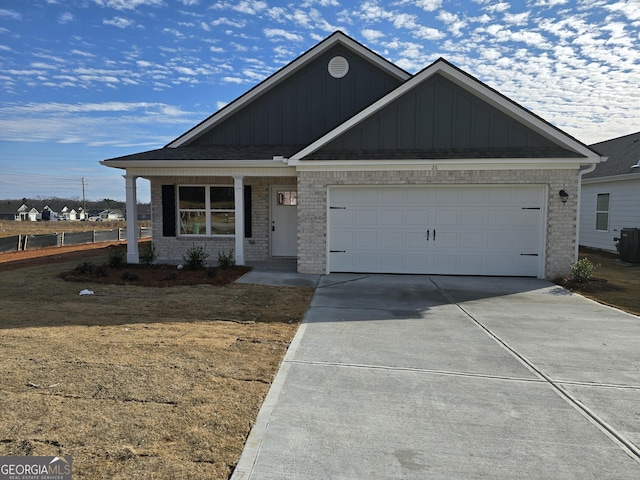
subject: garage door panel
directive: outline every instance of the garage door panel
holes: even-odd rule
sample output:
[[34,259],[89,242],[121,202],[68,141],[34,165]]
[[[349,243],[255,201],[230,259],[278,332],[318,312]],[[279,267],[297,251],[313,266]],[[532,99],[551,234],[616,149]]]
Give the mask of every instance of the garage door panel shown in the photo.
[[486,211],[479,209],[476,208],[472,209],[465,209],[460,212],[460,223],[467,228],[472,226],[479,227],[486,223]]
[[392,252],[397,250],[405,245],[405,232],[396,231],[394,232],[381,232],[380,235],[381,242],[380,243],[381,247],[390,249]]
[[443,209],[438,209],[435,215],[435,220],[434,225],[436,228],[442,226],[455,226],[460,223],[459,214],[459,209],[447,208],[441,208]]
[[[332,201],[329,213],[329,270],[335,272],[416,273],[482,275],[511,275],[538,276],[543,264],[544,212],[543,208],[544,188],[534,186],[408,186],[398,187],[377,186],[373,187],[331,187],[329,197]],[[340,205],[333,203],[336,198],[342,200]]]
[[331,211],[332,224],[334,227],[345,226],[351,226],[354,222],[353,215],[355,210],[348,210],[336,209]]
[[426,230],[426,226],[430,224],[430,218],[429,211],[422,207],[412,207],[406,209],[406,222],[407,226],[416,227],[421,227]]
[[379,210],[372,208],[360,208],[354,212],[354,222],[356,225],[365,226],[367,225],[376,226],[379,224]]
[[401,208],[383,208],[380,213],[380,223],[383,225],[403,225],[406,223],[405,216],[405,210]]
[[459,239],[458,246],[462,249],[471,250],[484,247],[486,244],[485,240],[485,236],[482,232],[470,231],[466,231],[459,234]]

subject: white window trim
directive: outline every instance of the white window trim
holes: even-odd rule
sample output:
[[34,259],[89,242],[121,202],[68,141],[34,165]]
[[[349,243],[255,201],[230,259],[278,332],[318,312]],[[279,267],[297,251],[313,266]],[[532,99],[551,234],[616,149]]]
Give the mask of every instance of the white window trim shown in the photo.
[[[600,192],[596,193],[595,214],[595,230],[598,232],[609,232],[610,222],[611,198],[610,192]],[[600,195],[608,195],[608,201],[607,210],[598,210],[598,199]],[[607,226],[605,230],[598,228],[598,214],[602,214],[606,212],[607,218]]]
[[[235,238],[236,234],[215,234],[211,233],[211,214],[218,212],[232,212],[236,217],[237,213],[236,203],[234,197],[234,209],[212,209],[210,192],[212,187],[234,188],[234,185],[224,184],[179,184],[177,190],[177,210],[178,236],[182,238]],[[205,204],[204,209],[195,208],[197,209],[180,208],[180,189],[183,187],[196,187],[204,188],[205,192]],[[196,211],[202,211],[203,209],[205,213],[205,233],[201,234],[194,234],[182,233],[182,221],[181,212]]]

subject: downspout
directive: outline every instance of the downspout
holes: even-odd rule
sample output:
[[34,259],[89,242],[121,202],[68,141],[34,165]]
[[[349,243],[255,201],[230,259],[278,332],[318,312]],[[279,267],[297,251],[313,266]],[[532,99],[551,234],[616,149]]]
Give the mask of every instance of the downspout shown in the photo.
[[[574,261],[578,261],[579,251],[580,226],[581,208],[580,209],[581,202],[582,180],[583,175],[593,172],[596,168],[598,164],[594,163],[585,169],[579,171],[579,177],[577,197],[577,205],[576,228],[576,240],[574,256]],[[605,162],[609,157],[600,157],[600,162]]]

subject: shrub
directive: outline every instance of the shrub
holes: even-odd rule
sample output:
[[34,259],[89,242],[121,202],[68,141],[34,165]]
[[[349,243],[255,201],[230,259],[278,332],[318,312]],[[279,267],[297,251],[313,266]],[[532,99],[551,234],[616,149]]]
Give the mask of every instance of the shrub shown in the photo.
[[107,271],[106,267],[102,265],[97,265],[99,266],[94,265],[90,262],[84,262],[77,266],[74,270],[80,274],[89,276],[93,276],[102,277],[107,276]]
[[155,246],[154,246],[153,242],[149,242],[146,246],[142,252],[140,257],[142,262],[145,266],[150,267],[154,263],[158,256],[155,250]]
[[126,281],[135,281],[139,279],[138,275],[137,274],[125,271],[124,273],[123,271],[121,278]]
[[228,269],[235,265],[234,251],[230,250],[229,254],[227,254],[223,251],[218,254],[218,262],[219,268],[223,270]]
[[117,248],[111,248],[109,252],[107,261],[109,266],[113,268],[118,267],[124,264],[125,262],[126,255],[124,250],[116,247]]
[[203,246],[197,246],[194,244],[191,248],[186,251],[182,258],[185,263],[190,269],[195,270],[203,267],[205,262],[209,255],[205,250]]
[[595,269],[599,267],[599,265],[595,264],[588,259],[584,258],[572,263],[571,266],[571,274],[569,280],[579,284],[588,282],[590,280]]

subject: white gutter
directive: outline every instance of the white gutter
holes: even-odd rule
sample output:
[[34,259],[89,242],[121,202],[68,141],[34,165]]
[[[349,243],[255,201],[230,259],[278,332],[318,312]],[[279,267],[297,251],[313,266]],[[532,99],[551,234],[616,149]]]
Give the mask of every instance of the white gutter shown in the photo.
[[283,157],[274,157],[273,159],[263,160],[106,160],[100,161],[100,164],[108,167],[125,169],[142,167],[147,168],[217,168],[255,168],[259,167],[282,168],[286,168],[290,166],[285,163]]

